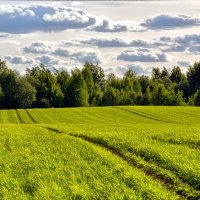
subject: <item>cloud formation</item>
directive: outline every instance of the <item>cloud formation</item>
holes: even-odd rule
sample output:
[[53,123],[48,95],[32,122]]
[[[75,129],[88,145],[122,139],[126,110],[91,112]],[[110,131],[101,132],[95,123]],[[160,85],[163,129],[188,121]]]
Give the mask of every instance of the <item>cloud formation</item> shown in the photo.
[[96,18],[96,22],[95,25],[92,26],[87,29],[87,30],[99,32],[125,32],[129,31],[132,32],[142,30],[142,27],[136,25],[136,24],[134,25],[135,22],[127,22],[123,21],[121,22],[115,22],[112,20],[106,17],[102,17],[100,18]]
[[[37,55],[43,54],[47,54],[51,56],[56,56],[72,60],[78,62],[82,64],[86,62],[99,63],[103,63],[104,61],[103,56],[102,58],[101,52],[97,49],[93,48],[83,47],[82,48],[73,46],[69,46],[67,41],[63,41],[56,43],[57,42],[39,41],[36,41],[32,42],[23,47],[22,49],[24,53],[29,53]],[[74,43],[72,42],[71,42],[72,44]]]
[[164,53],[160,52],[157,52],[151,51],[147,49],[134,49],[130,48],[125,50],[119,55],[118,55],[117,59],[120,60],[131,62],[137,62],[135,61],[144,62],[165,62],[167,61],[167,57]]
[[125,72],[130,69],[137,73],[137,74],[142,75],[150,75],[151,73],[152,68],[151,67],[147,67],[139,63],[135,63],[133,64],[129,64],[120,66],[115,68],[111,68],[107,69],[107,73],[114,73],[120,75],[120,76],[124,75]]
[[34,41],[32,42],[27,45],[23,47],[22,48],[23,52],[28,53],[38,54],[45,53],[52,53],[50,52],[54,51],[55,45],[54,43],[42,41]]
[[185,60],[181,60],[177,62],[178,65],[182,67],[186,67],[190,66],[190,62],[189,62]]
[[82,63],[82,64],[86,62],[97,63],[102,63],[103,61],[103,59],[100,51],[94,49],[86,48],[82,49],[78,48],[58,47],[59,48],[56,48],[54,52],[51,53],[53,54],[62,57],[68,58],[80,62],[78,63]]
[[0,7],[0,33],[1,31],[0,37],[7,37],[6,33],[13,34],[25,33],[29,33],[37,31],[60,31],[70,29],[83,29],[91,31],[102,32],[134,32],[151,30],[160,29],[172,29],[176,28],[185,27],[200,26],[200,18],[197,18],[186,15],[170,14],[163,14],[148,18],[142,21],[142,22],[130,20],[122,21],[115,21],[105,16],[95,16],[79,8],[71,7],[67,7],[63,5],[45,4],[32,4],[6,5],[2,4]]
[[17,56],[7,55],[3,57],[5,58],[4,59],[10,63],[13,64],[17,65],[22,64],[33,64],[33,62],[34,62],[32,58],[21,56]]
[[26,5],[20,4],[22,5],[0,5],[0,32],[10,33],[14,34],[19,33],[28,33],[36,31],[56,31],[68,29],[75,29],[84,28],[92,25],[96,23],[95,17],[92,16],[80,9],[61,6],[51,5]]
[[142,47],[146,48],[150,47],[150,44],[147,42],[143,40],[138,39],[136,40],[129,40],[121,38],[115,37],[111,37],[113,38],[92,38],[88,40],[80,41],[79,42],[83,44],[92,45],[96,46],[100,48],[106,48],[123,47]]
[[182,52],[191,53],[195,54],[200,52],[200,35],[196,34],[189,34],[191,35],[187,35],[175,37],[162,37],[157,40],[154,45],[155,47],[159,47],[160,45],[160,49],[164,52]]
[[52,65],[57,65],[61,63],[62,62],[58,59],[52,56],[47,55],[44,55],[36,57],[36,62],[37,60],[40,64],[41,63],[45,65],[49,65],[47,66]]
[[140,25],[147,28],[148,29],[169,29],[181,27],[195,26],[199,26],[200,24],[200,19],[198,18],[194,18],[190,16],[186,15],[170,14],[160,14],[162,15],[155,16],[151,18],[144,20]]

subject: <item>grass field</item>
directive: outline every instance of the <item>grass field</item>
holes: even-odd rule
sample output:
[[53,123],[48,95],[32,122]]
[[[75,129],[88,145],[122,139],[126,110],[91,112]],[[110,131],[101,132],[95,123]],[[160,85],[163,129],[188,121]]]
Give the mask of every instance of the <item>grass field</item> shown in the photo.
[[194,107],[159,107],[122,106],[118,107],[98,107],[78,108],[10,110],[0,110],[0,199],[137,199],[200,199],[200,108]]

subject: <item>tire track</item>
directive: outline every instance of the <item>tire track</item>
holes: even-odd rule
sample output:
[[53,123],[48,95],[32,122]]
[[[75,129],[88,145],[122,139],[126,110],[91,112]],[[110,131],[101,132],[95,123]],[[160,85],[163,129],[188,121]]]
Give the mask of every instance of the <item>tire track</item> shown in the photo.
[[[108,144],[109,143],[102,138],[96,137],[89,137],[89,136],[70,133],[65,133],[58,129],[50,127],[46,127],[40,126],[43,128],[58,134],[67,134],[73,137],[75,137],[83,140],[103,148],[124,160],[129,166],[136,168],[142,171],[145,175],[149,176],[155,180],[159,181],[165,188],[174,192],[181,197],[179,198],[181,199],[196,200],[200,199],[200,193],[185,183],[178,179],[178,177],[170,171],[168,170],[155,165],[154,166],[141,158],[134,154],[129,154],[128,156],[122,153],[120,150],[113,146]],[[174,177],[169,176],[168,174],[174,175],[172,176]],[[167,173],[163,173],[163,169],[165,172]]]
[[19,120],[21,124],[25,124],[25,123],[21,116],[20,115],[19,110],[16,110],[16,112],[18,119]]
[[191,141],[178,141],[174,139],[171,139],[165,140],[161,138],[155,136],[150,138],[153,140],[155,140],[159,142],[170,144],[183,146],[187,146],[187,147],[195,150],[199,150],[200,148],[200,143],[198,140],[197,142]]
[[26,113],[29,117],[33,123],[38,123],[29,112],[27,109],[25,109]]
[[[155,117],[152,115],[150,115],[146,113],[142,112],[141,113],[136,111],[130,110],[124,109],[126,108],[118,107],[114,107],[114,108],[128,112],[142,117],[152,120],[161,122],[170,123],[174,123],[171,121],[164,120],[157,118],[159,117]],[[175,124],[183,124],[181,123],[175,122],[177,123]],[[148,115],[150,116],[147,116]]]

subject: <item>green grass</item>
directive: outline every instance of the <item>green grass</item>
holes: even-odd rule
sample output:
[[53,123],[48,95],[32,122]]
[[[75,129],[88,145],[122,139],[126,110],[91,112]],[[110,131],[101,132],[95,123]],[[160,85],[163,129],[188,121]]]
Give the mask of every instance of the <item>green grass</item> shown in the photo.
[[79,108],[11,110],[0,110],[0,117],[1,127],[0,138],[0,199],[200,199],[200,129],[199,125],[200,117],[200,108],[194,107],[160,107],[123,106],[119,107],[101,107]]

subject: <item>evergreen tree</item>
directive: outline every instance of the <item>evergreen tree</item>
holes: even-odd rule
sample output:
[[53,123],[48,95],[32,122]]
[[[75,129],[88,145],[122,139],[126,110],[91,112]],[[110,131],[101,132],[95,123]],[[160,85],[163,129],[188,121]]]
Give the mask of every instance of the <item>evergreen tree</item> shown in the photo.
[[189,67],[187,74],[187,77],[189,84],[190,95],[194,94],[197,90],[198,89],[200,88],[200,62],[196,62],[195,64],[194,62],[194,65]]
[[152,102],[152,95],[151,91],[149,87],[147,87],[146,91],[143,96],[143,105],[150,105]]
[[56,92],[59,97],[57,101],[57,99],[54,100],[58,103],[56,104],[62,104],[62,97],[63,99],[63,105],[66,106],[67,104],[67,94],[69,85],[70,77],[69,73],[68,72],[64,70],[60,71],[57,70],[56,72],[56,76],[57,82],[60,86],[61,92],[59,89],[57,85],[56,85],[54,89],[55,91],[56,89],[55,94]]
[[71,106],[76,106],[74,107],[82,106],[86,106],[88,105],[88,101],[89,97],[87,87],[84,79],[80,70],[79,69],[75,69],[72,74],[72,76],[69,84],[68,95],[68,105]]
[[199,89],[195,92],[194,97],[194,105],[196,106],[200,106],[200,90]]
[[95,101],[92,100],[95,98],[94,83],[92,72],[89,66],[88,65],[84,65],[84,68],[82,70],[82,74],[86,84],[89,96],[89,104],[91,104]]

